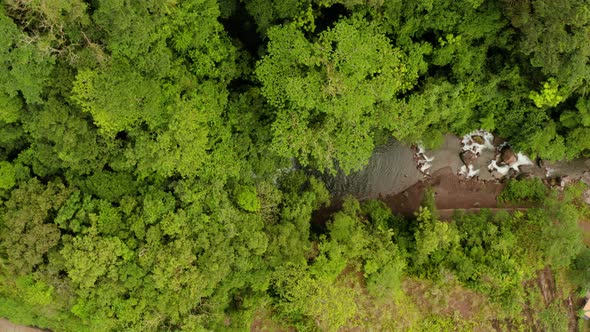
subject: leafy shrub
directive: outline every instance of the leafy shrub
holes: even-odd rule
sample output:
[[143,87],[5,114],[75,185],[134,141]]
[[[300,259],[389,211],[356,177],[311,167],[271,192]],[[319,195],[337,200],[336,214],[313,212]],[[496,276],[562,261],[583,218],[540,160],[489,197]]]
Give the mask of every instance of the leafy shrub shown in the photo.
[[502,203],[511,202],[509,203],[526,202],[540,202],[547,196],[548,190],[547,188],[540,179],[534,178],[536,179],[511,180],[499,196],[498,201]]
[[558,304],[560,302],[554,302],[547,308],[539,313],[539,319],[541,327],[541,330],[551,332],[564,331],[568,331],[568,315],[564,308]]
[[11,163],[4,161],[0,163],[0,189],[9,189],[13,187],[16,183],[15,179],[16,175],[16,172],[14,167]]
[[237,202],[240,208],[246,211],[251,212],[256,212],[260,210],[261,206],[259,199],[258,200],[256,189],[252,187],[242,186],[244,187],[239,188],[237,192]]

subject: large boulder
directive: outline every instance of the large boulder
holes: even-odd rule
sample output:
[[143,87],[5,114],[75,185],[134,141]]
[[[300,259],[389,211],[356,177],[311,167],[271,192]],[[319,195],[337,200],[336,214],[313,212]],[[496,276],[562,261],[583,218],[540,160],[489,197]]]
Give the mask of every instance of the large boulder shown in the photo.
[[478,144],[483,145],[485,142],[485,140],[483,136],[479,135],[474,135],[471,137],[474,142]]
[[463,151],[460,155],[461,160],[466,166],[473,165],[477,159],[478,157],[476,154],[471,151]]
[[513,165],[518,160],[516,155],[512,149],[508,147],[505,147],[501,152],[501,162],[506,165]]
[[505,176],[499,172],[494,170],[494,171],[491,172],[491,176],[496,180],[500,180]]
[[494,136],[492,143],[495,147],[498,147],[506,143],[506,140],[498,136]]
[[547,184],[551,186],[558,186],[560,185],[562,181],[561,177],[552,177],[548,179],[547,180]]

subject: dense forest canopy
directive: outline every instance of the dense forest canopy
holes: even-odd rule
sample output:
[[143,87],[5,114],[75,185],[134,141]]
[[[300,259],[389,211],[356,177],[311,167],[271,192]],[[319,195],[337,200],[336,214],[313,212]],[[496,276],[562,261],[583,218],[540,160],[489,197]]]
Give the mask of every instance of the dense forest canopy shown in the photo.
[[[571,279],[582,285],[589,277],[583,267],[589,256],[576,229],[580,187],[559,200],[555,193],[543,193],[528,213],[459,215],[454,223],[442,223],[427,203],[412,221],[396,216],[377,200],[360,203],[350,197],[325,225],[311,225],[311,214],[331,200],[323,183],[305,171],[291,169],[294,162],[303,169],[326,173],[359,171],[367,162],[374,148],[391,138],[435,148],[445,133],[464,134],[480,127],[510,140],[519,149],[539,158],[556,160],[590,155],[590,2],[583,0],[454,0],[145,0],[1,0],[0,11],[0,316],[58,331],[246,330],[261,310],[277,322],[304,330],[335,330],[355,318],[361,306],[342,278],[344,271],[359,271],[371,299],[400,298],[402,278],[437,280],[451,272],[462,286],[485,295],[508,317],[523,310],[523,282],[544,266],[571,269]],[[448,318],[430,317],[413,329],[448,328]]]

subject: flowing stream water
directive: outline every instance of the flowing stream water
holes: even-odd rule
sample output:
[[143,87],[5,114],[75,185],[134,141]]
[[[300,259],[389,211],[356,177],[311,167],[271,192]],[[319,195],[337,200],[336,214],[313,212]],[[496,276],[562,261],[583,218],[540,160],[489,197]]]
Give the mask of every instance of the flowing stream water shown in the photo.
[[[341,198],[347,195],[351,195],[361,200],[398,194],[415,184],[427,178],[427,174],[432,174],[444,168],[450,167],[452,174],[458,174],[464,165],[460,155],[463,150],[462,139],[454,135],[448,134],[440,147],[432,151],[424,151],[425,160],[420,161],[416,160],[417,155],[416,150],[409,146],[393,139],[386,144],[376,148],[368,163],[362,170],[346,175],[340,170],[335,176],[323,175],[322,178],[334,199]],[[543,179],[557,177],[561,178],[566,176],[572,180],[581,180],[590,185],[590,159],[580,159],[569,161],[545,162],[543,167],[533,164],[520,166],[520,172]],[[477,171],[477,179],[491,181],[497,180],[489,170],[489,166],[496,157],[494,149],[485,148],[481,151],[479,157],[471,167]],[[419,170],[426,160],[428,164],[425,174]]]
[[423,175],[416,167],[414,159],[414,151],[408,146],[394,140],[392,140],[385,145],[376,148],[366,167],[347,176],[340,170],[336,176],[322,176],[328,189],[334,197],[342,197],[347,195],[351,195],[361,199],[373,198],[382,195],[386,195],[400,192],[422,179]]

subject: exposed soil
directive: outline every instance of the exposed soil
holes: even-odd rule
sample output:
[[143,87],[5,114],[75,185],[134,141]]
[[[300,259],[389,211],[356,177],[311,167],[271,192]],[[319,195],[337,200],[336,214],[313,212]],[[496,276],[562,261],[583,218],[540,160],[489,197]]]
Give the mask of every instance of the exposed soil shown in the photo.
[[536,314],[538,310],[549,307],[552,303],[561,302],[561,306],[567,310],[568,322],[568,332],[578,332],[578,320],[577,311],[582,308],[585,302],[585,298],[577,296],[574,292],[566,297],[561,288],[557,287],[555,276],[553,271],[548,267],[537,272],[537,278],[528,281],[525,285],[528,290],[534,292],[539,291],[542,297],[542,301],[541,308],[536,307],[528,301],[523,312],[526,324],[533,331],[544,332],[540,324],[536,319]]
[[[435,195],[435,202],[441,220],[449,220],[457,210],[463,210],[467,212],[477,212],[483,208],[495,211],[506,210],[510,211],[527,209],[522,207],[516,208],[508,208],[504,206],[498,206],[497,197],[506,184],[495,181],[485,181],[474,178],[467,179],[456,174],[451,167],[445,167],[436,171],[429,177],[417,182],[403,191],[393,195],[380,195],[376,198],[383,200],[394,213],[411,218],[419,208],[423,200],[427,188],[433,188]],[[314,213],[312,220],[313,227],[322,227],[332,214],[342,208],[342,199],[335,199],[329,206],[320,209]]]
[[497,201],[497,197],[506,184],[493,181],[483,181],[475,179],[467,179],[457,176],[450,167],[446,167],[437,171],[430,177],[423,181],[419,182],[400,193],[395,195],[386,196],[381,198],[394,212],[406,216],[412,216],[418,209],[423,200],[426,189],[430,187],[434,190],[435,196],[435,204],[438,209],[442,219],[448,219],[456,209],[463,209],[469,211],[477,211],[482,208],[498,208]]
[[254,318],[250,327],[250,332],[292,332],[296,331],[294,328],[281,326],[280,324],[270,318],[271,316],[270,312],[264,310],[260,310],[255,314]]
[[[458,176],[451,167],[444,167],[434,172],[430,177],[418,182],[399,193],[385,196],[379,195],[379,199],[385,202],[391,209],[395,213],[410,217],[417,211],[424,198],[427,188],[432,188],[435,194],[435,203],[441,219],[446,220],[450,219],[457,210],[463,210],[469,212],[477,212],[484,208],[494,211],[505,211],[526,210],[526,207],[512,207],[498,206],[497,197],[506,184],[495,181],[486,181],[474,178],[468,179]],[[547,307],[556,301],[562,301],[563,306],[568,309],[569,331],[573,332],[578,330],[577,310],[583,305],[584,299],[573,294],[565,295],[556,287],[555,277],[550,269],[546,268],[538,272],[537,278],[529,282],[531,287],[540,289],[543,300],[543,305]],[[448,294],[447,299],[444,305],[447,309],[440,313],[448,314],[455,312],[464,318],[468,318],[478,311],[481,301],[473,294],[463,292]],[[339,210],[342,205],[342,200],[335,200],[331,206],[317,211],[314,217],[314,227],[322,227],[331,214]],[[537,308],[526,306],[524,312],[526,325],[530,327],[532,331],[540,331],[539,324],[536,320]],[[511,322],[505,322],[502,326],[496,322],[498,330],[513,329]],[[581,221],[580,225],[585,231],[590,232],[590,223]],[[417,287],[410,282],[405,288],[413,289]],[[423,290],[414,293],[423,293]]]
[[39,332],[48,331],[31,327],[16,325],[5,319],[0,319],[0,332]]
[[438,286],[427,281],[411,279],[406,279],[403,284],[404,292],[409,295],[424,312],[434,313],[448,316],[457,314],[463,319],[469,320],[473,318],[486,308],[487,303],[483,296],[473,291],[459,285],[447,286],[450,289],[442,289]]
[[554,277],[549,267],[544,269],[537,272],[537,277],[536,281],[538,286],[542,293],[545,306],[547,306],[554,301],[557,297],[557,291]]
[[582,220],[578,223],[583,233],[584,243],[588,246],[590,246],[590,222],[585,220]]
[[578,310],[584,306],[586,300],[584,298],[580,297],[575,294],[570,294],[567,299],[563,300],[568,311],[569,331],[571,332],[575,332],[579,331],[578,320]]
[[[422,202],[425,190],[429,186],[435,190],[436,196],[435,201],[442,219],[448,219],[458,209],[475,212],[482,208],[502,208],[496,204],[496,198],[505,185],[497,180],[503,176],[499,172],[489,172],[488,165],[496,161],[502,139],[494,138],[493,149],[488,146],[479,152],[469,163],[473,170],[478,172],[477,176],[470,178],[457,175],[461,167],[465,167],[461,156],[464,147],[461,138],[450,134],[445,136],[443,144],[435,150],[421,152],[431,165],[425,170],[421,170],[421,164],[417,163],[419,158],[415,149],[394,140],[376,148],[367,166],[359,171],[346,175],[341,171],[335,176],[322,176],[335,202],[330,210],[334,211],[344,196],[351,195],[360,200],[375,198],[385,201],[394,212],[406,216],[412,216]],[[520,172],[511,169],[503,179],[518,176],[558,179],[567,178],[571,181],[579,179],[590,184],[590,159],[578,159],[573,161],[551,162],[528,165],[524,164],[520,166]],[[325,212],[320,211],[314,219],[316,225],[322,224],[322,219],[318,216]]]
[[547,307],[555,301],[562,301],[564,306],[568,312],[568,327],[570,332],[574,332],[578,331],[578,323],[577,310],[583,306],[584,299],[579,297],[575,294],[569,294],[566,299],[561,290],[556,287],[556,280],[553,272],[548,266],[546,268],[537,272],[537,277],[536,282],[543,296],[545,307]]

